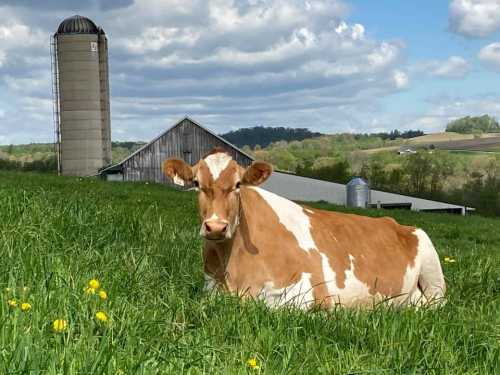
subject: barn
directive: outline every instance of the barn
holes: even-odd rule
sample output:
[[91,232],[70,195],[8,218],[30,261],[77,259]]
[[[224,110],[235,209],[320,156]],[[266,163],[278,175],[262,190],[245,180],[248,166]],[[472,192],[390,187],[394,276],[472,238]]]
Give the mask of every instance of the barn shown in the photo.
[[[146,181],[172,185],[174,184],[162,174],[161,167],[164,160],[171,157],[183,158],[188,164],[194,164],[206,154],[216,147],[223,147],[241,166],[248,166],[252,163],[253,158],[224,139],[190,118],[186,117],[120,162],[100,171],[101,178],[111,181]],[[293,200],[304,201],[324,201],[341,205],[346,205],[346,185],[299,176],[291,173],[280,171],[275,171],[262,187],[275,193]],[[371,199],[370,206],[381,208],[405,208],[417,211],[437,211],[455,213],[464,215],[473,209],[467,207],[376,190],[371,190]]]

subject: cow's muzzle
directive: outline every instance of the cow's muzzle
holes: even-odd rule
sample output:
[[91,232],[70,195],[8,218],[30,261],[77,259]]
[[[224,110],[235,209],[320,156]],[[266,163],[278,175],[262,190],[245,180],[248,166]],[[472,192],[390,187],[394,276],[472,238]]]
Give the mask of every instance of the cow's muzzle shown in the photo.
[[225,220],[205,220],[202,225],[201,231],[200,232],[201,236],[208,240],[222,240],[226,239],[229,234],[229,223]]

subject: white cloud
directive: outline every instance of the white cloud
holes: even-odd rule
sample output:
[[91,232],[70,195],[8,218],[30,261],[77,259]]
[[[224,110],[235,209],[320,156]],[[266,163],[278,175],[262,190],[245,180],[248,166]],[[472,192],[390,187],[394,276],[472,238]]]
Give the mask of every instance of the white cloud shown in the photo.
[[407,74],[404,72],[399,70],[395,70],[393,74],[393,78],[396,86],[396,88],[401,89],[407,87],[409,83],[409,79]]
[[484,37],[492,33],[500,28],[500,0],[451,0],[449,7],[449,21],[450,29],[455,32],[470,37]]
[[[366,131],[371,119],[362,115],[363,111],[371,113],[380,98],[408,87],[409,79],[403,64],[404,46],[399,42],[369,38],[364,26],[347,20],[348,8],[342,0],[138,0],[128,6],[114,7],[105,10],[89,8],[83,13],[104,28],[109,41],[112,103],[112,132],[121,138],[147,140],[184,115],[190,115],[217,131],[223,132],[234,126],[270,125],[309,126],[330,132],[337,130],[353,130]],[[49,37],[57,28],[56,16],[61,20],[68,15],[65,11],[0,6],[0,14],[8,14],[0,25],[18,25],[16,32],[28,48],[24,48],[6,31],[0,47],[0,61],[3,77],[0,81],[0,98],[11,102],[5,116],[11,118],[15,107],[19,114],[18,121],[27,125],[10,132],[6,128],[16,125],[0,123],[0,133],[8,133],[10,138],[18,137],[18,142],[32,141],[35,133],[40,140],[52,139],[50,62],[48,58]]]
[[417,64],[413,67],[413,70],[419,73],[424,73],[434,77],[437,77],[451,79],[462,79],[470,72],[471,68],[470,64],[464,58],[457,56],[452,56],[445,60],[434,60],[424,61]]
[[479,60],[489,67],[500,72],[500,43],[496,42],[488,45],[484,47],[479,51],[478,56]]

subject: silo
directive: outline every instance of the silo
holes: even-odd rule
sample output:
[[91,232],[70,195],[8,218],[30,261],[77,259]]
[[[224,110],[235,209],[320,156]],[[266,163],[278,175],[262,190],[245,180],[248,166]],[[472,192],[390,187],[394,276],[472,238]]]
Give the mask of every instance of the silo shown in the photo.
[[347,207],[357,207],[366,208],[370,204],[371,198],[370,188],[367,182],[366,182],[361,178],[357,177],[352,179],[346,186],[346,195],[347,193],[346,202]]
[[107,39],[103,30],[97,27],[94,22],[87,18],[76,15],[63,21],[54,35],[52,46],[53,50],[54,106],[54,116],[56,124],[56,140],[58,148],[59,173],[64,175],[87,176],[97,174],[99,169],[111,163],[111,144]]

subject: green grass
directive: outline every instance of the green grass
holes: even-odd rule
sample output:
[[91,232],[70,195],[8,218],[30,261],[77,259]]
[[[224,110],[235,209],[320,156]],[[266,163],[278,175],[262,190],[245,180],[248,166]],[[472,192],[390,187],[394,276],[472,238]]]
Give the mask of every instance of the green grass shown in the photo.
[[[0,318],[0,373],[89,374],[96,373],[123,374],[206,373],[238,374],[253,373],[284,374],[359,374],[493,374],[499,370],[500,309],[500,221],[495,219],[392,211],[361,211],[370,215],[391,215],[402,223],[418,225],[429,232],[441,256],[454,256],[456,263],[443,265],[449,290],[447,306],[431,311],[378,309],[371,311],[302,312],[291,309],[271,312],[261,304],[222,295],[206,295],[202,292],[203,278],[195,199],[193,193],[180,193],[158,185],[114,183],[39,175],[0,172],[0,279],[1,295]],[[110,296],[101,302],[96,295],[84,295],[83,290],[90,278],[98,278]],[[6,301],[11,298],[32,303],[31,312],[9,308]],[[62,333],[52,332],[51,322],[58,318],[68,320],[68,329]],[[93,316],[97,310],[104,310],[112,318],[109,324],[98,324]],[[245,362],[255,356],[261,369],[251,370]]]

